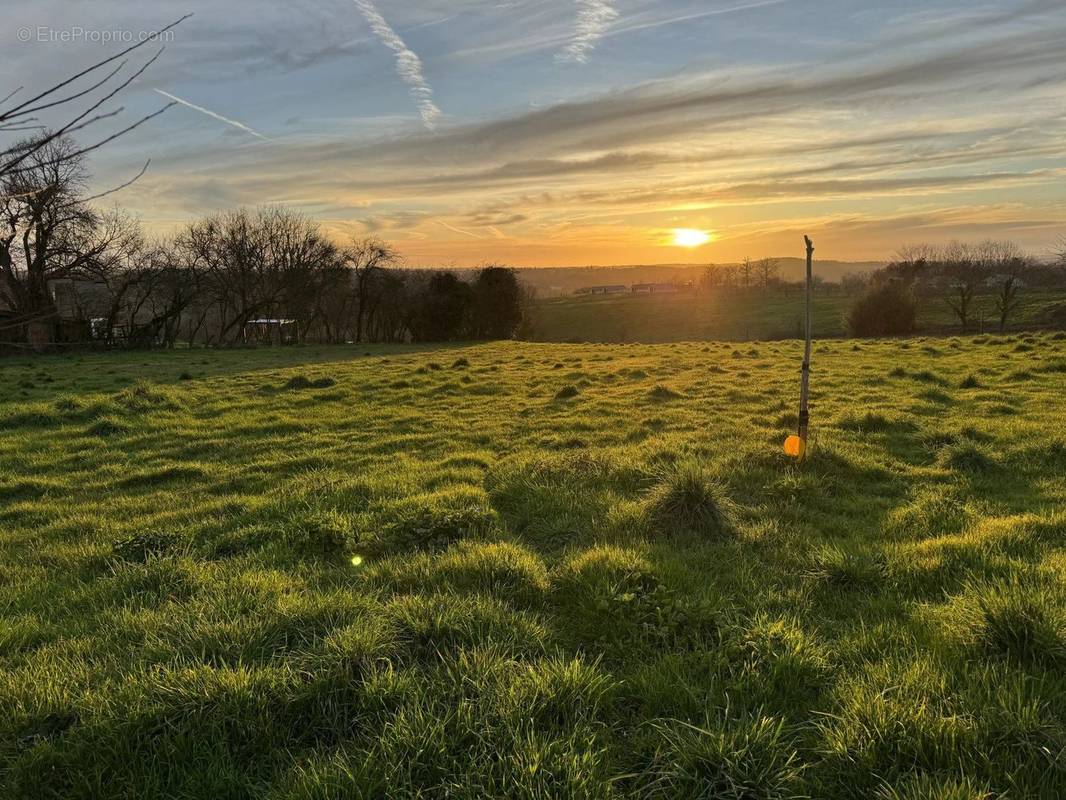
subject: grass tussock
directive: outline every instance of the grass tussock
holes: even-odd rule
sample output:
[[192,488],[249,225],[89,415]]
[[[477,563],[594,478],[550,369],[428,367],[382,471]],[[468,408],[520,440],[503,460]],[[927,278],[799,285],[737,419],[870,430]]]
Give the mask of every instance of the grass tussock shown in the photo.
[[374,512],[371,519],[357,535],[357,548],[362,552],[370,554],[383,554],[415,550],[438,551],[462,540],[487,538],[499,529],[499,518],[483,492],[462,488],[457,488],[405,498],[387,503]]
[[319,378],[311,378],[303,374],[299,374],[292,377],[283,384],[280,388],[286,391],[296,391],[319,390],[331,388],[337,385],[336,380],[328,376]]
[[649,399],[655,402],[667,402],[680,399],[684,397],[682,393],[662,384],[656,384],[648,394]]
[[439,555],[419,554],[413,557],[390,557],[368,567],[361,577],[368,586],[391,592],[408,593],[424,591],[490,595],[502,601],[522,606],[535,606],[543,602],[550,588],[548,571],[543,561],[534,553],[517,545],[503,542],[483,543],[465,541]]
[[114,395],[113,402],[120,408],[132,413],[145,413],[153,411],[178,411],[184,407],[184,402],[175,392],[163,387],[144,382],[139,383]]
[[705,467],[698,462],[689,460],[681,463],[664,474],[660,483],[649,495],[646,506],[649,522],[656,531],[663,534],[686,533],[709,539],[724,539],[734,535],[736,526],[736,510],[723,485],[711,476]]
[[956,472],[974,475],[987,474],[995,471],[999,466],[998,460],[988,447],[977,442],[966,440],[962,440],[943,447],[938,454],[937,463],[942,467]]
[[987,657],[1003,658],[1022,666],[1052,669],[1066,663],[1066,606],[1061,591],[1035,578],[1014,576],[991,584],[979,584],[971,582],[954,608],[954,618],[950,620],[962,640],[976,652]]
[[658,742],[653,755],[643,796],[655,798],[692,798],[702,800],[795,800],[806,796],[802,784],[803,767],[783,722],[763,714],[737,719],[708,718],[700,725],[669,721],[652,723],[652,731]]

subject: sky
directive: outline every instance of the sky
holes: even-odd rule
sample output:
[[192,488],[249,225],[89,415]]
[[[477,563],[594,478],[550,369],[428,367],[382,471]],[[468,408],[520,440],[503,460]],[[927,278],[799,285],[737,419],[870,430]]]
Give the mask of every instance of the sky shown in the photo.
[[[284,205],[314,218],[338,241],[370,235],[392,242],[411,266],[469,266],[490,263],[530,266],[724,262],[749,257],[803,255],[803,234],[812,235],[822,258],[880,261],[910,243],[1009,237],[1039,256],[1066,234],[1066,1],[1054,0],[376,0],[37,0],[31,3],[4,0],[4,89],[44,87],[125,46],[121,43],[192,12],[172,33],[160,58],[120,97],[123,113],[83,133],[86,142],[173,101],[166,113],[94,154],[90,164],[96,191],[125,182],[152,159],[145,176],[109,199],[134,212],[149,230],[163,235],[202,215],[239,206]],[[125,70],[134,69],[154,52],[142,47]]]

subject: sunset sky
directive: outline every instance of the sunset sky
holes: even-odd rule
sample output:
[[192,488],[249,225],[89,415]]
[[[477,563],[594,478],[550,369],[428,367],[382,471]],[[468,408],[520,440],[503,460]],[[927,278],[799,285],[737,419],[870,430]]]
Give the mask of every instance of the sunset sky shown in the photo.
[[802,255],[802,233],[812,234],[823,257],[845,260],[883,259],[906,242],[1009,237],[1041,254],[1066,232],[1066,4],[1061,0],[878,0],[256,0],[167,2],[34,0],[4,11],[14,24],[0,32],[5,81],[31,89],[75,71],[122,46],[86,40],[95,33],[152,30],[190,11],[196,15],[176,29],[165,53],[122,99],[128,120],[177,98],[182,104],[93,157],[94,186],[101,189],[129,178],[151,157],[149,173],[113,200],[134,211],[151,230],[166,232],[203,213],[242,205],[285,204],[320,220],[337,238],[373,234],[395,243],[411,265],[469,265],[495,261],[521,266],[728,261],[746,257]]

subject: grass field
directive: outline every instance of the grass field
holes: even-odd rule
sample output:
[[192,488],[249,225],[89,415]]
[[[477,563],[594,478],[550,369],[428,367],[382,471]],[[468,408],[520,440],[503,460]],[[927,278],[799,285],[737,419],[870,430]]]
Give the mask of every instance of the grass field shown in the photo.
[[799,343],[551,346],[513,343],[449,348],[306,349],[78,356],[0,362],[0,792],[3,798],[855,798],[960,800],[1066,797],[1066,439],[1063,432],[1066,336],[1044,335],[817,344],[813,396],[816,442],[811,460],[796,467],[779,450],[795,420]]
[[[805,299],[797,289],[787,292],[739,293],[718,297],[698,294],[567,297],[540,301],[536,307],[535,339],[549,342],[632,342],[653,343],[685,341],[801,338]],[[1020,294],[1020,305],[1010,323],[1012,327],[1025,330],[1060,326],[1066,303],[1066,292],[1033,291]],[[839,337],[845,334],[844,317],[856,297],[820,292],[815,298],[813,326],[817,337]],[[918,302],[918,333],[957,334],[961,331],[957,318],[942,297],[925,297]],[[984,295],[975,301],[975,330],[998,331],[998,318],[993,297]]]

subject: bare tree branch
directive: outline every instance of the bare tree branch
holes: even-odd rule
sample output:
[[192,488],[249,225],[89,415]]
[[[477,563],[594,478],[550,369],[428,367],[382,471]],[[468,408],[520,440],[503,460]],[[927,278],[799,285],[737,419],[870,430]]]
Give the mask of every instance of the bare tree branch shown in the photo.
[[160,57],[165,50],[164,46],[150,59],[130,76],[110,92],[105,95],[66,125],[15,159],[0,167],[0,175],[3,175],[25,159],[45,146],[50,140],[71,132],[74,125],[80,122],[101,106],[126,88]]
[[[188,13],[170,24],[146,37],[141,41],[129,47],[124,50],[98,62],[53,86],[7,111],[0,111],[0,122],[22,113],[29,113],[23,109],[58,91],[102,67],[117,60],[151,42],[191,17],[193,13]],[[17,89],[0,102],[4,102],[20,90]]]
[[147,171],[152,159],[148,159],[138,173],[132,178],[123,183],[102,192],[81,199],[77,202],[84,203],[94,201],[118,192],[128,187],[140,179]]

